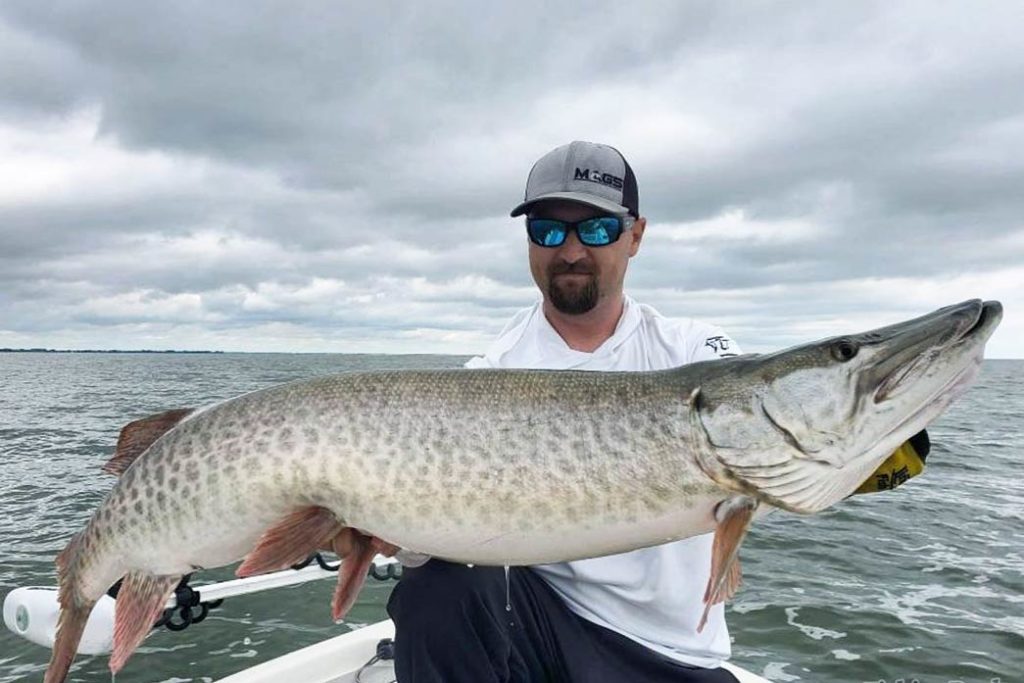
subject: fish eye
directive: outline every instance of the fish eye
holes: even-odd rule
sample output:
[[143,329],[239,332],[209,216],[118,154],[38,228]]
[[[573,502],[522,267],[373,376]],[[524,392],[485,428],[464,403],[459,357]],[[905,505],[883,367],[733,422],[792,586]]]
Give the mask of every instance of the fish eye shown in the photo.
[[833,343],[831,347],[831,353],[834,358],[842,363],[850,360],[856,356],[859,349],[859,345],[849,339],[842,339]]

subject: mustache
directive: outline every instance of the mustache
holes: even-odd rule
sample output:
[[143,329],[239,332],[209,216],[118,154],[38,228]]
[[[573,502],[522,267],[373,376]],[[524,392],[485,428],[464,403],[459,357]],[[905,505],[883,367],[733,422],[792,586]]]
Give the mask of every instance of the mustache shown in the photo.
[[578,261],[571,263],[563,261],[551,263],[548,269],[549,276],[553,276],[561,274],[588,274],[592,275],[596,273],[596,269],[592,263],[585,261]]

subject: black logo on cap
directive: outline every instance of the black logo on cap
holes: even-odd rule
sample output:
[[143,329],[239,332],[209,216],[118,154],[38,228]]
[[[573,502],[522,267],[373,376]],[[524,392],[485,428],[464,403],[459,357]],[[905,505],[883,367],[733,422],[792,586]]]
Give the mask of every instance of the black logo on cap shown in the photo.
[[623,178],[616,176],[609,173],[604,173],[597,171],[592,171],[589,169],[583,169],[576,167],[574,175],[574,180],[584,180],[610,186],[621,191],[623,187]]

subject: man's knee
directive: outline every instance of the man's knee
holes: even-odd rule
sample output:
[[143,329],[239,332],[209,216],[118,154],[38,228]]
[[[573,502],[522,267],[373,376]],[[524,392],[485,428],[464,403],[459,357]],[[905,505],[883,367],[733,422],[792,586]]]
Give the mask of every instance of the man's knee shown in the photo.
[[400,627],[402,622],[426,623],[440,621],[446,621],[477,610],[486,610],[488,605],[499,595],[504,595],[504,572],[502,568],[490,567],[469,567],[465,565],[437,560],[431,560],[421,567],[404,569],[402,577],[389,599],[388,612]]

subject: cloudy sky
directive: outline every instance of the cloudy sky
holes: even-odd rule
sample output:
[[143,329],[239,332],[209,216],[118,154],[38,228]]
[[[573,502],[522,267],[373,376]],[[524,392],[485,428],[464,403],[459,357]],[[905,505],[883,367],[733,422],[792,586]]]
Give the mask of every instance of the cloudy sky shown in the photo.
[[970,297],[1002,299],[1008,314],[989,346],[990,357],[1024,357],[1024,60],[1020,46],[1024,7],[1020,2],[598,2],[578,3],[384,2],[180,2],[4,0],[0,10],[0,346],[20,347],[463,353],[481,351],[515,310],[535,300],[522,223],[508,217],[536,157],[575,138],[619,147],[636,171],[649,231],[627,281],[628,292],[669,315],[699,317],[722,325],[748,350],[765,350],[906,318]]

